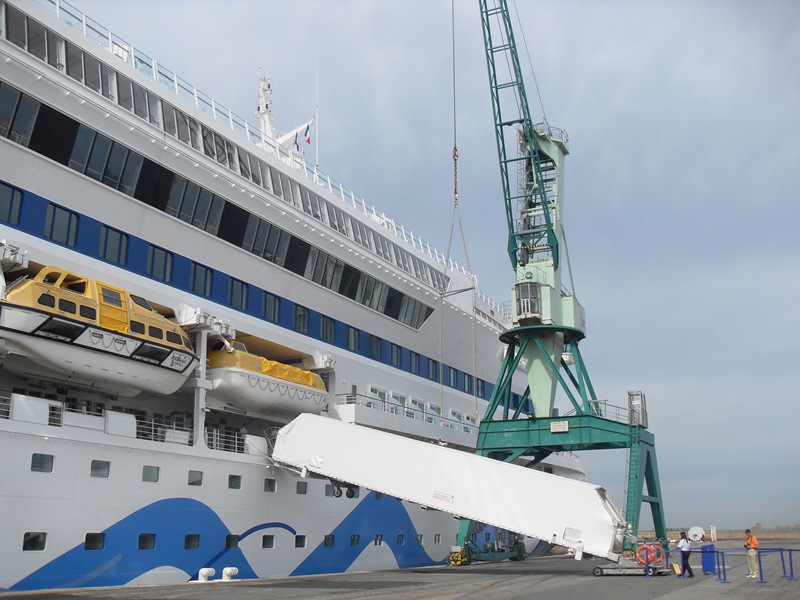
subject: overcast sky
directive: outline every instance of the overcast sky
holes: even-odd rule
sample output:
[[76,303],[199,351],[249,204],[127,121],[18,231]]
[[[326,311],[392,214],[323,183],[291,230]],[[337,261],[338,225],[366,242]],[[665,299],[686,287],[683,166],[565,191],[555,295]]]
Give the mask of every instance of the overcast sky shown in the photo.
[[[587,310],[588,335],[581,345],[597,395],[613,404],[626,405],[628,389],[644,389],[656,443],[668,527],[732,527],[800,525],[800,237],[796,231],[800,217],[800,3],[788,0],[560,1],[517,1],[523,26],[516,25],[532,113],[569,132],[571,153],[566,164],[565,225],[577,296]],[[450,0],[321,1],[73,0],[77,7],[254,124],[259,69],[274,81],[273,112],[280,130],[287,131],[314,115],[318,84],[319,126],[307,158],[312,163],[318,148],[320,168],[440,249],[447,249],[452,212],[453,80]],[[455,0],[456,105],[459,158],[459,211],[466,238],[466,257],[459,237],[452,240],[456,258],[471,265],[483,290],[500,302],[509,300],[513,274],[505,250],[506,230],[477,0]],[[624,506],[625,452],[583,453],[588,480],[606,486],[618,507]],[[526,55],[530,55],[544,106],[540,106]]]

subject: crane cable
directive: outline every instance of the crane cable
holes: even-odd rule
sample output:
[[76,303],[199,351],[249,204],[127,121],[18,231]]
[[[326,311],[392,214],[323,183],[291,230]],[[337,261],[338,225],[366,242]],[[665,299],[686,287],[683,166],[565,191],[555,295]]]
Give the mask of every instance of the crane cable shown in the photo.
[[[476,313],[475,308],[476,282],[470,266],[463,226],[458,208],[459,197],[458,190],[458,158],[457,135],[456,66],[455,31],[455,0],[451,0],[451,47],[452,69],[453,121],[453,148],[452,152],[453,166],[453,208],[445,262],[445,271],[449,267],[454,225],[457,219],[463,248],[467,272],[472,282],[471,286],[462,290],[456,290],[449,292],[453,294],[468,291],[472,292],[471,304],[472,308],[472,314],[468,315],[472,320],[472,366],[471,370],[472,382],[470,391],[473,395],[474,415],[477,421],[477,390],[476,327]],[[446,291],[440,290],[439,299],[439,365],[440,370],[443,365],[443,310],[443,297]],[[444,373],[439,372],[440,394],[440,417],[444,407]]]

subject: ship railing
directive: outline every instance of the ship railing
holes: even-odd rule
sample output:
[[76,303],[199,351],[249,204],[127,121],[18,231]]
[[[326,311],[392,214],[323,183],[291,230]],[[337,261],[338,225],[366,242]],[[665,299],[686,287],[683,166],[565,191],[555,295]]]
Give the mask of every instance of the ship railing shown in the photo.
[[325,189],[338,200],[364,214],[384,229],[442,265],[446,270],[459,271],[471,278],[475,277],[467,268],[437,249],[338,182],[323,172],[315,165],[309,164],[302,155],[280,144],[263,131],[198,89],[171,70],[89,17],[65,0],[33,0],[38,4],[72,27],[160,85],[210,116],[214,120],[283,162],[308,180]]
[[192,445],[193,439],[193,433],[192,429],[172,423],[164,423],[155,419],[137,419],[136,432],[136,438],[166,443],[175,443],[185,445]]
[[205,441],[208,448],[214,450],[219,450],[236,453],[245,453],[247,446],[246,442],[247,434],[214,427],[205,427]]
[[[609,404],[607,400],[590,400],[589,404],[592,416],[596,416],[616,422],[630,424],[631,412],[628,408]],[[563,414],[564,417],[574,416],[578,413],[573,409],[568,412]]]
[[0,418],[5,419],[10,419],[10,412],[11,400],[10,396],[6,395],[0,395]]
[[401,404],[391,398],[382,398],[376,395],[366,395],[349,393],[337,395],[335,405],[357,405],[373,410],[396,415],[403,418],[407,418],[467,433],[477,432],[477,424],[468,423],[456,417],[442,417],[440,409],[423,406]]

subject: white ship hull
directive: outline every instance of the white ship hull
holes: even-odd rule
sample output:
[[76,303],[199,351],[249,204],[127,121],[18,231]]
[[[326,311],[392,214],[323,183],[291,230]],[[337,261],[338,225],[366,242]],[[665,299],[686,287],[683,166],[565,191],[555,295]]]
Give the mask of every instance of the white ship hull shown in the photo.
[[[113,34],[88,37],[70,21],[58,20],[49,1],[0,0],[0,14],[8,25],[0,33],[0,251],[7,280],[48,264],[101,280],[147,299],[190,335],[199,359],[196,368],[175,354],[159,366],[134,359],[136,341],[93,327],[70,341],[36,335],[41,317],[4,307],[0,319],[0,443],[0,527],[0,591],[196,581],[200,568],[238,567],[240,579],[426,566],[445,563],[459,526],[452,516],[360,489],[354,498],[334,497],[332,482],[302,477],[271,464],[273,434],[295,411],[308,411],[470,451],[501,363],[502,309],[481,295],[459,294],[441,298],[442,291],[472,287],[474,278],[386,218],[376,219],[372,207],[267,137],[231,128],[236,118],[217,119],[197,103],[201,95],[168,90],[168,73],[160,63],[144,64]],[[329,396],[281,390],[265,402],[260,389],[272,383],[258,375],[207,370],[205,350],[210,338],[240,338],[257,355],[313,372],[325,380]],[[563,457],[564,465],[550,463],[554,473],[581,477],[575,457]],[[497,533],[489,527],[479,532],[481,546],[497,541]],[[39,52],[37,32],[50,42],[51,54]],[[547,546],[537,540],[525,540],[534,554]],[[514,385],[521,393],[527,383],[521,369]],[[96,41],[116,40],[109,52]]]

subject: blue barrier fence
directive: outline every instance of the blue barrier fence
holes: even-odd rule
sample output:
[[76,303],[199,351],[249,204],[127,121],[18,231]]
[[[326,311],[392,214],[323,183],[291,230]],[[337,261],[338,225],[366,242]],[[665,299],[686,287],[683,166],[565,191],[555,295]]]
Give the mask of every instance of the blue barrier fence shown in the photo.
[[[718,549],[711,545],[706,545],[699,550],[693,550],[691,555],[701,554],[702,569],[704,574],[712,573],[716,574],[716,579],[721,583],[730,583],[727,577],[727,566],[726,555],[743,555],[747,554],[738,549]],[[777,549],[756,549],[758,568],[758,583],[762,584],[768,581],[764,578],[763,559],[765,555],[780,554],[782,577],[788,580],[795,580],[794,571],[794,554],[800,552],[800,549],[777,548]],[[671,565],[670,554],[680,556],[680,552],[666,550],[666,563]],[[649,577],[649,568],[645,570]]]

